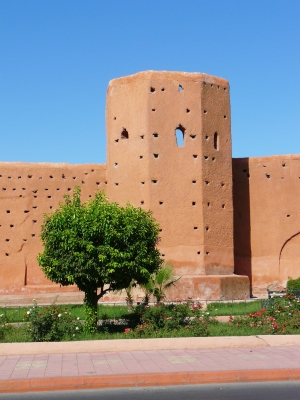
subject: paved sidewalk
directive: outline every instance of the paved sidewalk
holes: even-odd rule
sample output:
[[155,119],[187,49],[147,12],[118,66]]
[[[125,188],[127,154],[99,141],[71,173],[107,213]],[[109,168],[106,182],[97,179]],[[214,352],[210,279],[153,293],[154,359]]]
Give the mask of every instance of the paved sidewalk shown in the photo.
[[[11,392],[21,392],[55,390],[66,390],[134,386],[154,386],[211,383],[238,382],[276,380],[300,380],[300,345],[279,346],[266,344],[258,346],[253,345],[240,347],[231,345],[223,348],[215,348],[152,350],[110,351],[93,351],[85,352],[81,349],[77,350],[74,341],[73,352],[53,352],[50,345],[47,353],[48,344],[38,344],[44,346],[44,352],[32,354],[18,355],[0,355],[0,393]],[[223,338],[213,338],[217,342],[222,342]],[[241,339],[245,343],[246,338],[235,338],[237,342]],[[151,341],[145,343],[148,348]],[[180,347],[177,340],[175,347]]]

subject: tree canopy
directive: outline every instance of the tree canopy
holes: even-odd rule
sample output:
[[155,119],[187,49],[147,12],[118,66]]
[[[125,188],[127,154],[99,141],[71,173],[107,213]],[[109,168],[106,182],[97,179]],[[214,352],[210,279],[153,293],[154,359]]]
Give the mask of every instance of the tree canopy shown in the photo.
[[[145,284],[152,274],[158,270],[162,262],[157,246],[159,239],[159,228],[150,211],[146,211],[128,204],[124,208],[116,203],[109,202],[104,192],[97,192],[94,199],[81,204],[81,193],[80,188],[76,186],[72,197],[66,194],[64,203],[60,203],[58,208],[51,213],[44,216],[44,221],[41,232],[41,239],[44,246],[44,251],[38,255],[38,262],[46,276],[52,281],[64,286],[76,284],[79,289],[85,293],[85,304],[90,308],[89,313],[95,313],[97,302],[104,294],[112,290],[118,290],[128,287],[133,279],[139,284]],[[94,320],[90,321],[91,331],[95,329],[95,315]]]

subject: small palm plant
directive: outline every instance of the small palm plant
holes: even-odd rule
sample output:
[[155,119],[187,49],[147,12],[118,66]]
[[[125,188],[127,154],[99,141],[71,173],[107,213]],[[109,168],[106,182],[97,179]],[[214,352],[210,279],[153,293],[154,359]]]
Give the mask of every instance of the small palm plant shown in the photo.
[[145,294],[144,303],[148,304],[151,294],[155,297],[157,302],[162,301],[165,297],[165,291],[172,286],[175,286],[175,282],[177,282],[181,277],[175,279],[175,271],[173,266],[169,263],[165,263],[158,271],[157,273],[153,275],[150,279],[143,287]]

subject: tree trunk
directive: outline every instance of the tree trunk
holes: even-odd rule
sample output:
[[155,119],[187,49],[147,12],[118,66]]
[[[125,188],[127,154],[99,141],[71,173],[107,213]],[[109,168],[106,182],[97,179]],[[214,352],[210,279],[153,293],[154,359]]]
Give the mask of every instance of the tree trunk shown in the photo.
[[85,332],[93,334],[97,331],[98,314],[98,310],[97,306],[98,302],[97,290],[93,290],[85,292],[84,304],[85,312],[85,318],[86,316],[84,327]]

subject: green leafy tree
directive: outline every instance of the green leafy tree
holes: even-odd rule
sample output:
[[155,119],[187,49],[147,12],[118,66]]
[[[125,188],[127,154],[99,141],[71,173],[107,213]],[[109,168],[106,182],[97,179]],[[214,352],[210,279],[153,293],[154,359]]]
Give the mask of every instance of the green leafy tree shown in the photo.
[[44,221],[41,231],[41,239],[44,246],[44,252],[38,255],[38,262],[47,278],[64,286],[76,284],[79,289],[85,293],[84,299],[86,316],[85,331],[93,333],[97,328],[97,302],[106,292],[128,288],[133,280],[139,284],[146,283],[152,274],[158,270],[162,262],[159,252],[156,247],[159,240],[159,227],[152,216],[150,211],[146,211],[128,204],[124,208],[117,204],[109,202],[104,192],[97,192],[94,199],[81,204],[80,188],[76,186],[72,197],[65,195],[65,202],[59,204],[59,208],[44,216]]

